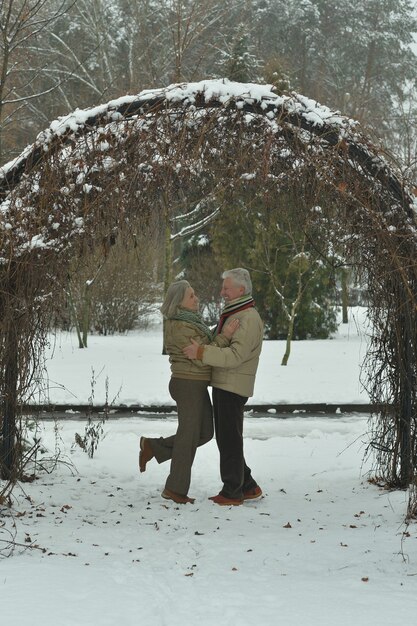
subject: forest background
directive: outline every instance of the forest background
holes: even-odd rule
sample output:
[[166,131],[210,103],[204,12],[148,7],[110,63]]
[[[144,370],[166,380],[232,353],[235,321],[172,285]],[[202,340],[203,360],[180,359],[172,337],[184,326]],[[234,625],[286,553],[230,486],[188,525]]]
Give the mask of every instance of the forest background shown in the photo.
[[[162,0],[1,0],[0,5],[0,165],[12,160],[54,119],[77,108],[85,109],[128,93],[210,78],[273,84],[278,93],[298,92],[357,120],[405,180],[414,185],[417,177],[417,59],[413,47],[417,24],[414,1],[404,0]],[[68,278],[52,325],[78,331],[80,347],[87,346],[87,334],[124,332],[145,323],[149,314],[161,299],[166,285],[178,276],[189,279],[199,295],[206,315],[214,323],[220,311],[219,278],[223,267],[244,266],[252,271],[256,303],[266,323],[266,339],[327,338],[336,328],[336,306],[366,305],[366,275],[354,259],[344,258],[332,243],[324,255],[305,234],[307,229],[297,219],[299,204],[306,201],[302,194],[284,195],[270,206],[262,196],[242,192],[233,196],[214,186],[213,193],[202,199],[197,192],[178,193],[175,203],[162,192],[156,206],[151,206],[145,223],[138,214],[135,245],[116,240],[103,260],[102,251],[88,250],[68,267]],[[317,212],[332,199],[324,197],[311,209]],[[329,235],[329,225],[324,226],[322,237]]]

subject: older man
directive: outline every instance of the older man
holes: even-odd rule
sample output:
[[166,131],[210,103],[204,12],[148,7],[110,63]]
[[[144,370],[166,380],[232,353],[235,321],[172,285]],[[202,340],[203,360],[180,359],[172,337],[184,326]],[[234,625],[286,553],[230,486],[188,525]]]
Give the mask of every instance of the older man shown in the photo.
[[219,494],[210,498],[217,505],[240,505],[244,500],[262,497],[262,491],[253,478],[250,470],[245,461],[243,449],[243,423],[244,407],[249,397],[253,395],[255,378],[263,340],[263,323],[256,309],[252,294],[252,286],[249,272],[241,267],[223,272],[221,295],[225,301],[225,306],[222,312],[216,332],[219,333],[223,327],[235,319],[239,319],[239,327],[233,336],[229,347],[224,348],[208,345],[200,345],[195,341],[183,350],[188,358],[201,360],[204,364],[212,366],[213,403],[216,438],[220,456],[220,472],[223,486]]

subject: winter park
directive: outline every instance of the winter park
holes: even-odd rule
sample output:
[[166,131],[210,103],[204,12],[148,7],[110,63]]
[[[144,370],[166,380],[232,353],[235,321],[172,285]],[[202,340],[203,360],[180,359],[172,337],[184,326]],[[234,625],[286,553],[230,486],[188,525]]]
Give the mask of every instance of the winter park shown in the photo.
[[[160,495],[167,473],[166,464],[151,464],[143,475],[137,469],[139,435],[172,434],[177,426],[175,413],[151,417],[139,412],[127,417],[109,417],[104,426],[104,435],[92,460],[75,442],[75,432],[83,436],[86,420],[70,412],[65,420],[41,419],[29,438],[41,438],[46,451],[38,457],[41,468],[36,482],[19,484],[13,491],[13,507],[2,514],[2,539],[12,534],[17,544],[11,557],[1,561],[3,614],[10,624],[36,623],[91,624],[137,623],[137,615],[158,624],[177,624],[197,620],[204,624],[249,624],[255,619],[265,624],[283,623],[296,624],[389,624],[410,616],[415,607],[415,524],[406,525],[407,493],[367,482],[372,475],[372,457],[364,460],[369,438],[368,414],[307,415],[300,413],[259,417],[248,412],[245,417],[245,454],[266,497],[237,507],[217,507],[206,498],[219,488],[218,452],[214,440],[197,450],[190,494],[196,498],[194,505],[177,505],[163,501]],[[51,338],[47,361],[50,402],[88,404],[92,368],[97,378],[95,401],[105,403],[107,376],[110,398],[119,393],[118,404],[172,404],[166,389],[170,373],[167,357],[161,354],[162,329],[157,324],[147,330],[117,337],[91,337],[88,349],[80,351],[75,333],[64,333]],[[258,404],[274,402],[368,402],[359,385],[360,366],[367,343],[367,326],[363,309],[352,309],[333,340],[296,341],[288,368],[273,365],[286,346],[284,341],[264,341],[253,402]],[[260,601],[245,605],[249,594]],[[56,445],[59,449],[59,462],[54,461]],[[218,610],[227,590],[228,600]],[[19,601],[24,588],[25,603]]]
[[1,616],[8,625],[76,626],[151,623],[157,626],[261,624],[386,626],[412,620],[417,610],[417,224],[417,120],[416,6],[408,0],[261,0],[110,0],[8,0],[0,4],[0,534]]

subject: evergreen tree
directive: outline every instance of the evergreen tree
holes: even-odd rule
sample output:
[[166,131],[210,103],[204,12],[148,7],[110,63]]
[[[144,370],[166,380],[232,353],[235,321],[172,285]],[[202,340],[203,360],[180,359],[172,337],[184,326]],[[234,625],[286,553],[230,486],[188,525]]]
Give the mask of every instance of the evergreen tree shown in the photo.
[[223,51],[223,59],[220,65],[220,70],[221,74],[234,81],[241,82],[255,82],[259,81],[259,68],[261,64],[254,53],[254,47],[251,43],[249,33],[245,31],[245,25],[241,24],[238,29],[229,51],[227,50]]
[[265,323],[266,336],[271,339],[282,339],[288,336],[292,304],[297,301],[293,322],[292,337],[296,339],[315,338],[326,338],[336,330],[335,291],[331,271],[319,259],[317,254],[308,243],[302,230],[297,224],[294,208],[290,199],[281,199],[282,205],[269,207],[260,197],[256,200],[241,197],[228,205],[228,210],[221,213],[212,228],[213,248],[219,264],[224,267],[244,266],[251,271],[256,303]]

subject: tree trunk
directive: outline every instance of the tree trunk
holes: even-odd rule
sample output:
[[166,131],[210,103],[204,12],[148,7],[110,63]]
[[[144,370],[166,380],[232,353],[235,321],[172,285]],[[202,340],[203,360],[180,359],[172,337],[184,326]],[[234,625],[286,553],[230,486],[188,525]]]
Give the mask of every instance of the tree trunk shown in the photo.
[[291,350],[291,343],[293,335],[295,315],[296,311],[294,305],[293,305],[291,313],[291,318],[289,322],[287,337],[286,342],[286,349],[284,355],[282,359],[281,366],[286,366],[288,362]]
[[286,342],[286,349],[284,355],[282,359],[281,366],[286,366],[288,362],[291,350],[291,343],[293,336],[295,319],[297,312],[297,310],[301,300],[303,291],[302,280],[303,273],[301,269],[299,269],[298,278],[297,276],[298,287],[297,296],[291,307],[291,311],[289,315],[289,323]]
[[83,342],[83,338],[81,334],[81,330],[77,311],[72,295],[71,287],[69,287],[68,292],[68,294],[69,302],[72,313],[75,326],[80,349],[83,349],[85,347]]
[[[161,195],[161,201],[165,223],[164,260],[164,297],[167,290],[172,281],[173,273],[173,259],[171,234],[170,211],[169,200],[165,191]],[[163,355],[167,354],[165,344],[163,344],[162,351]],[[163,322],[163,329],[165,325],[165,319]]]
[[342,299],[342,323],[347,325],[348,321],[348,306],[349,302],[348,285],[348,273],[346,269],[342,269],[341,277]]
[[5,345],[6,351],[4,358],[5,365],[4,376],[4,393],[3,408],[2,431],[2,440],[0,460],[0,477],[4,480],[15,480],[17,471],[16,439],[17,399],[18,365],[18,350],[16,334],[16,330],[10,322],[8,326]]
[[83,300],[82,321],[82,332],[83,330],[82,339],[83,347],[87,348],[88,335],[90,324],[91,297],[91,289],[93,282],[88,280],[85,285],[84,296]]
[[400,450],[400,485],[404,488],[408,486],[412,480],[415,468],[413,466],[411,436],[411,426],[413,414],[413,391],[415,383],[415,365],[413,357],[413,348],[411,318],[412,314],[408,307],[401,316],[402,336],[402,344],[401,349],[404,366],[400,371],[400,414],[398,422],[398,434]]

